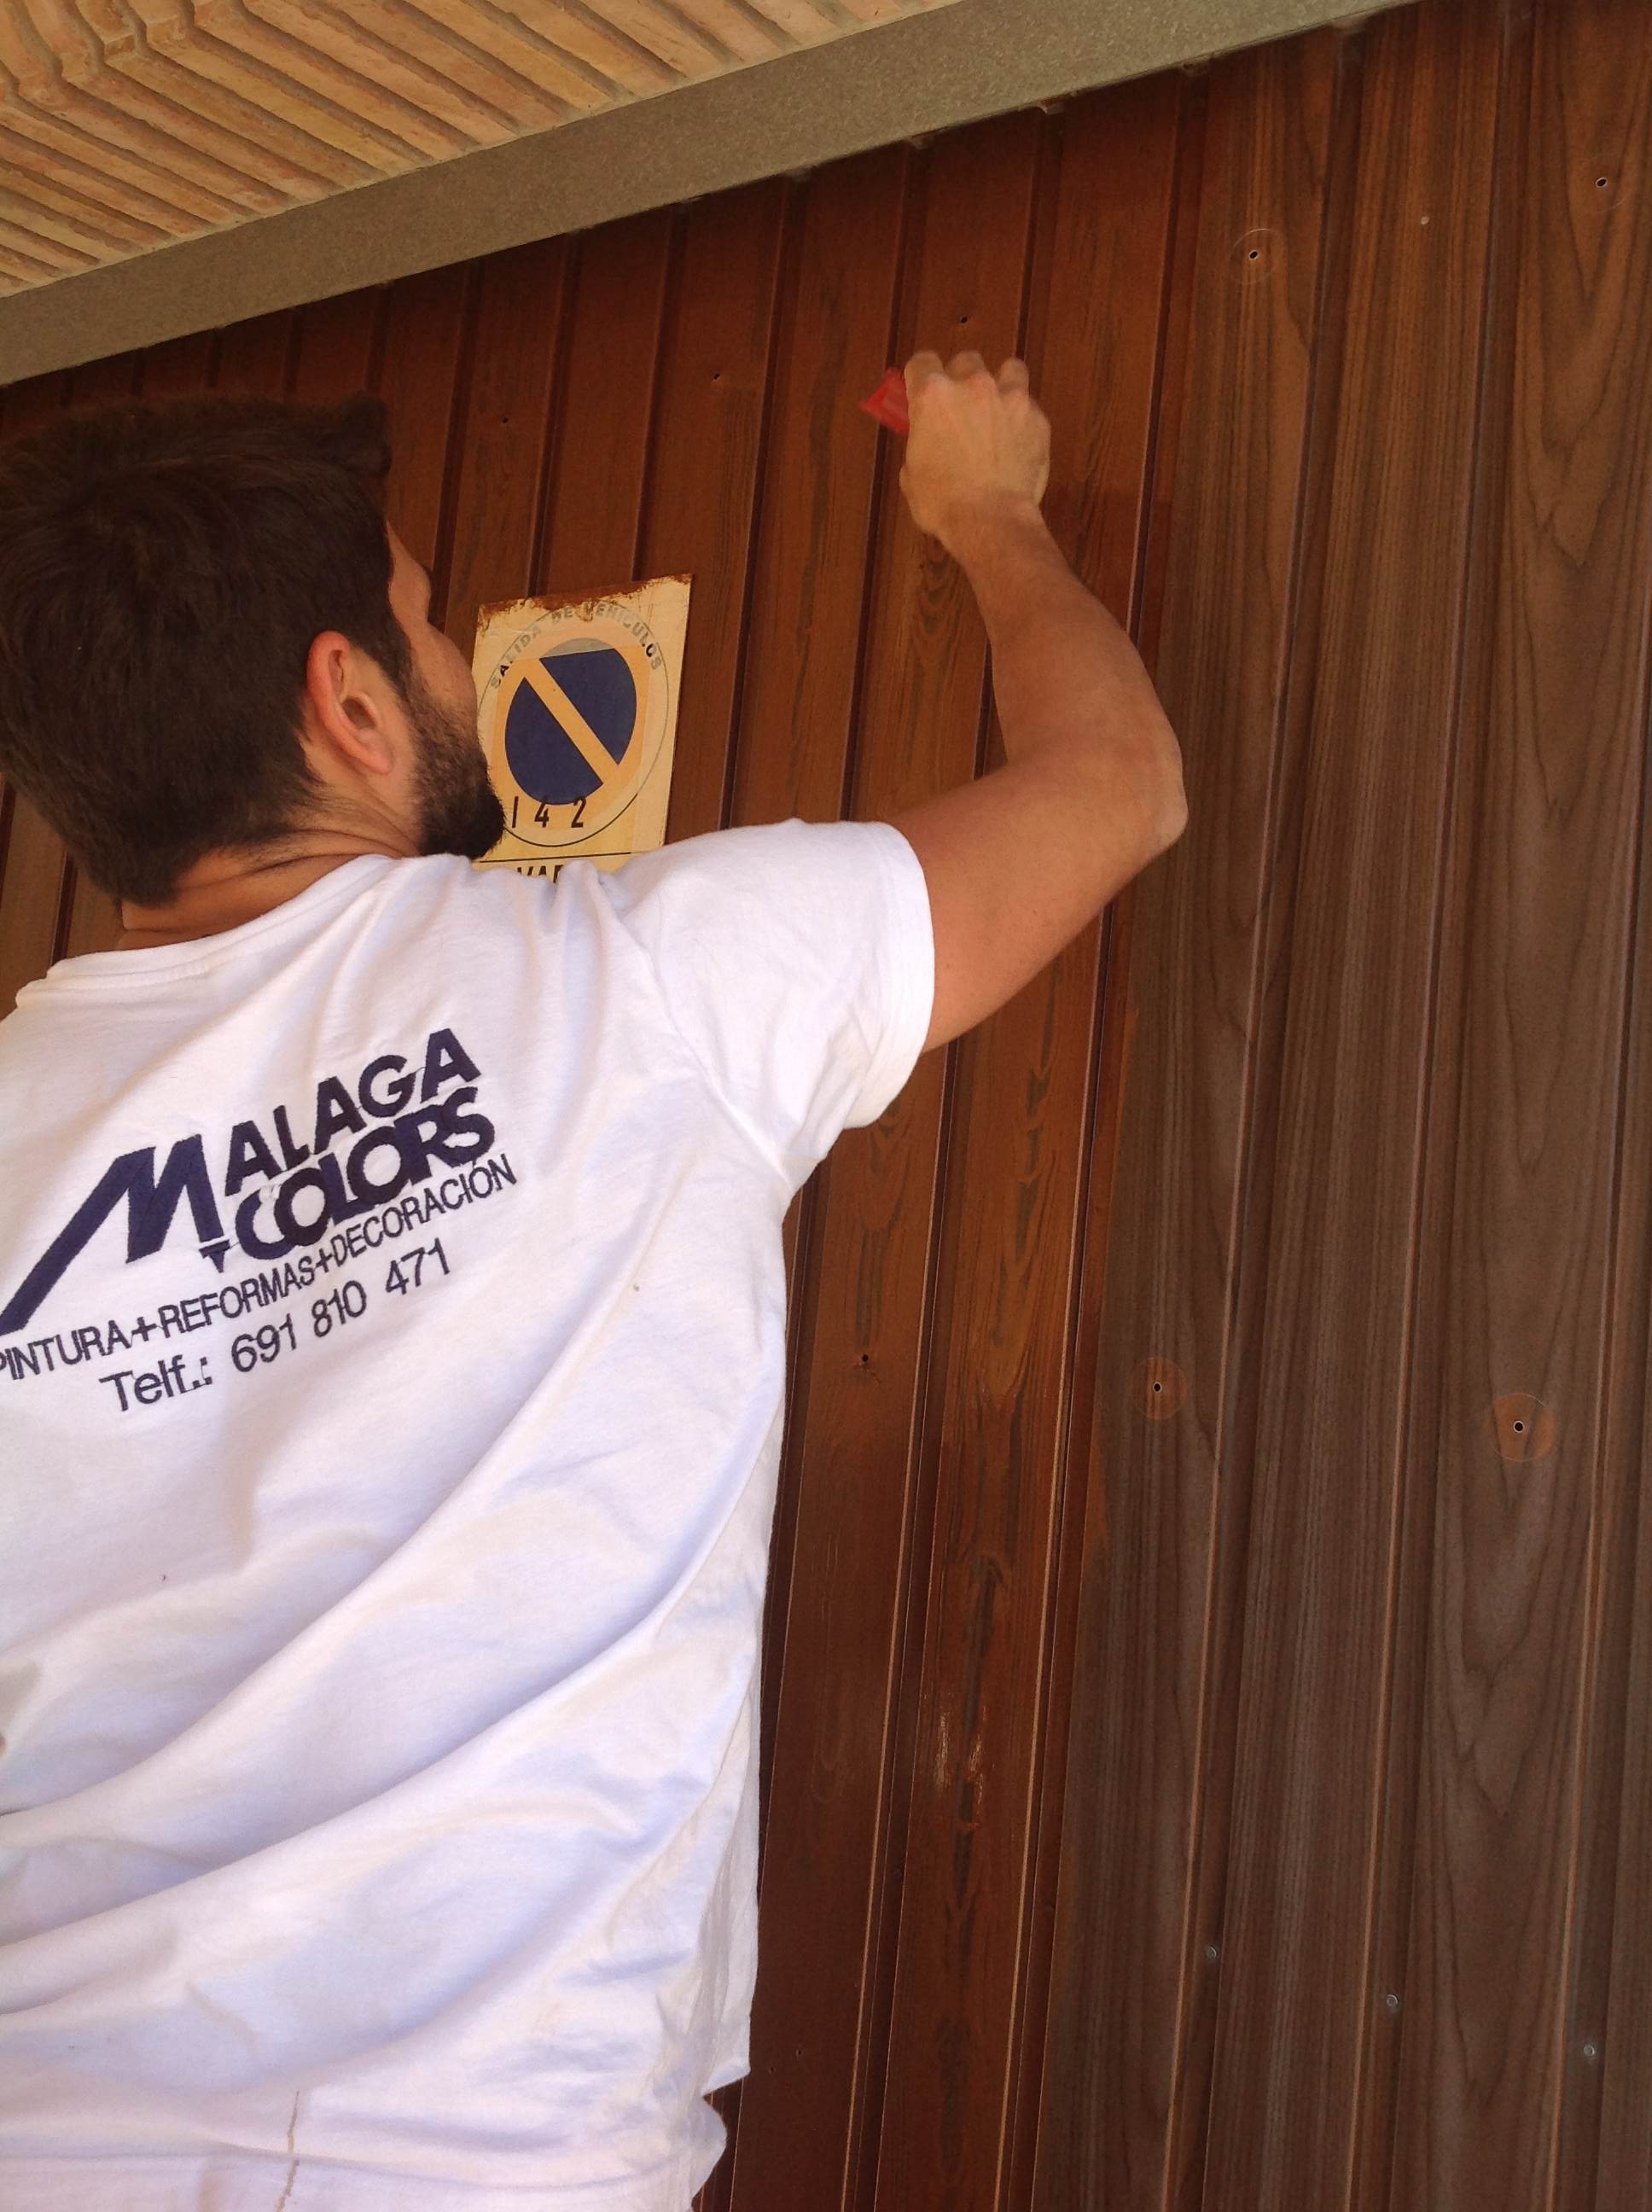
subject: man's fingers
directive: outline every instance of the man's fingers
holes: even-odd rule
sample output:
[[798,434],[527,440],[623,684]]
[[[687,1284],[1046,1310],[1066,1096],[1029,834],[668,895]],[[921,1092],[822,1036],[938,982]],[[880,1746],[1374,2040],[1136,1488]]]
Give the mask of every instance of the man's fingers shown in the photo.
[[[915,397],[920,386],[931,379],[945,376],[960,382],[988,372],[983,356],[975,349],[962,350],[944,364],[941,356],[931,349],[915,353],[905,365],[904,376],[909,398]],[[1013,356],[1005,361],[994,380],[1002,395],[1029,392],[1030,381],[1027,362]]]

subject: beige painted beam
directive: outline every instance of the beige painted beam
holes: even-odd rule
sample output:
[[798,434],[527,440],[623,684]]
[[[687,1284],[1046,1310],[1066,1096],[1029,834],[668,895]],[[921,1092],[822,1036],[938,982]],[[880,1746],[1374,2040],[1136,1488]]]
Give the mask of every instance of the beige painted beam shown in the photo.
[[[241,220],[100,266],[86,266],[79,203],[52,199],[50,222],[23,231],[10,213],[0,250],[33,286],[0,299],[0,383],[714,191],[1351,16],[1348,0],[959,0],[890,21],[889,9],[913,0],[826,0],[859,33],[804,43],[823,0],[695,0],[694,13],[735,67],[684,83],[701,34],[684,27],[659,36],[659,16],[629,0],[605,0],[608,32],[593,32],[580,49],[522,62],[530,0],[514,0],[511,76],[529,102],[527,133],[495,143],[462,118],[497,111],[486,86],[490,55],[444,99],[422,94],[416,126],[409,114],[422,58],[416,40],[403,43],[404,72],[385,74],[378,129],[422,164],[364,182],[366,139],[342,112],[322,140],[297,141],[280,115],[266,125],[272,159],[286,163],[304,200],[249,219],[248,189],[230,187],[210,153],[170,180],[174,208],[202,191]],[[300,85],[270,39],[289,14],[276,0],[205,0],[197,20],[250,27],[240,52],[226,38],[201,55],[174,34],[177,0],[138,0],[153,43],[117,62],[134,89],[136,121],[107,149],[106,200],[162,236],[179,219],[156,198],[133,194],[135,154],[185,80],[219,115],[240,114],[254,78]],[[30,155],[44,155],[51,130],[64,133],[63,188],[98,194],[96,59],[84,46],[58,82],[50,118]],[[305,64],[314,88],[330,88],[361,65],[360,33],[325,5],[331,40]],[[604,67],[629,79],[624,104],[580,115],[569,85]],[[477,0],[420,0],[401,20],[474,26]],[[433,160],[436,146],[462,130],[475,149]],[[775,57],[750,66],[772,36]],[[81,0],[91,16],[111,0]]]

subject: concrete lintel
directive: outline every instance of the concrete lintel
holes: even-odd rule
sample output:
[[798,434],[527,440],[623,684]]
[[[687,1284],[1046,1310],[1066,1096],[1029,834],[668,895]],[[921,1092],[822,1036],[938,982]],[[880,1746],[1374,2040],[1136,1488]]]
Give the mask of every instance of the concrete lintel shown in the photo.
[[957,0],[957,4],[325,198],[0,300],[0,384],[715,191],[1351,17],[1350,0]]

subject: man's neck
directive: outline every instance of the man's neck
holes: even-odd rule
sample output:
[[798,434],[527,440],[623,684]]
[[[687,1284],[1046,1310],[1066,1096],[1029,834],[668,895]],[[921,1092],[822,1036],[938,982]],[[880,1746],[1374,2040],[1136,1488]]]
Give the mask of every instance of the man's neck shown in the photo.
[[120,908],[123,930],[117,950],[155,948],[219,934],[258,918],[294,898],[349,860],[370,854],[406,858],[386,844],[343,837],[263,861],[249,855],[210,854],[187,872],[167,902],[149,908],[125,901]]

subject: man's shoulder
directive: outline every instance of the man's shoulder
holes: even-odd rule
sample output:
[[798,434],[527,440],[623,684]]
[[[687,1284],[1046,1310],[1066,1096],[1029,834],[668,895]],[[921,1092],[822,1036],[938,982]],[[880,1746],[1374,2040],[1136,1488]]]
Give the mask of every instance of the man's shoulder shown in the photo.
[[509,865],[477,864],[453,854],[438,854],[398,860],[386,871],[376,887],[386,903],[445,908],[461,908],[478,916],[515,915],[532,907],[549,908],[550,880],[523,876]]

